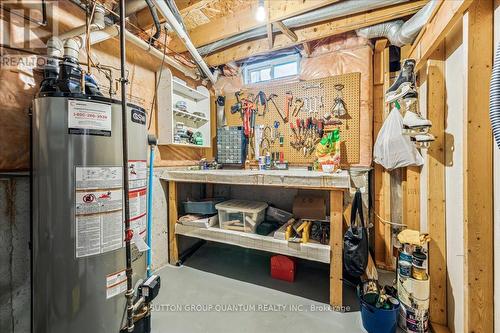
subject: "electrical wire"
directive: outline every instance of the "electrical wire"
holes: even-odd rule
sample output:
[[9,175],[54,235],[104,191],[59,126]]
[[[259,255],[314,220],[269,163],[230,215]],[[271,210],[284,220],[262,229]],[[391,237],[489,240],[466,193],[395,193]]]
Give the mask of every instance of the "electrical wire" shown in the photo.
[[[185,57],[183,54],[179,53],[172,49],[167,46],[167,44],[166,39],[163,45],[158,45],[164,48],[164,50],[168,50],[169,55],[170,54],[174,54],[179,57],[183,59],[187,62],[192,64],[195,65],[194,61],[191,60]],[[151,39],[153,36],[145,30],[127,20],[127,25],[133,28],[139,32],[144,34],[148,36],[149,38],[147,39]],[[104,5],[103,4],[104,9],[110,14],[118,18],[119,18],[119,14]],[[91,3],[96,3],[96,0],[90,0]],[[159,40],[155,40],[159,43],[157,44],[163,44],[157,41]],[[149,40],[145,40],[146,43]]]
[[[155,83],[155,89],[152,102],[151,104],[151,108],[149,114],[148,131],[150,128],[152,123],[152,119],[154,114],[154,109],[156,102],[159,84],[161,80],[163,69],[165,63],[166,53],[164,48],[163,52],[163,56],[162,61],[160,67],[158,79]],[[166,28],[165,29],[165,35],[164,40],[166,45],[167,38],[168,36],[168,32]]]
[[398,226],[402,227],[407,228],[407,225],[405,224],[397,223],[386,220],[381,217],[373,210],[374,215],[376,216],[379,221],[385,224],[393,225],[394,226]]

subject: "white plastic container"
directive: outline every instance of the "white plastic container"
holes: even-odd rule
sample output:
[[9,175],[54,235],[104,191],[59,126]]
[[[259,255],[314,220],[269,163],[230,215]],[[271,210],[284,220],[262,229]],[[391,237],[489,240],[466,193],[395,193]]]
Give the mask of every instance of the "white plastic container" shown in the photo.
[[219,225],[221,229],[245,232],[250,233],[254,233],[257,227],[265,218],[265,211],[268,206],[267,204],[268,203],[242,200],[229,200],[215,205],[215,207],[218,211],[219,221]]

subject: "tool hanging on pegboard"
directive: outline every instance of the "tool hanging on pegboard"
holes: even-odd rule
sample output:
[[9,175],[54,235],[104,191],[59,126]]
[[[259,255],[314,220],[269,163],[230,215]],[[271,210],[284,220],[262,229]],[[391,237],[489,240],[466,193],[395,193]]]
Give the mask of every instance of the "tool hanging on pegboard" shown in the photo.
[[[360,73],[351,73],[320,79],[283,84],[261,86],[255,90],[240,91],[226,103],[228,112],[228,124],[236,126],[243,122],[249,136],[253,138],[253,127],[262,126],[268,140],[264,140],[261,148],[275,155],[283,155],[285,159],[291,163],[308,164],[315,160],[315,148],[316,144],[326,130],[338,129],[341,133],[343,150],[342,161],[343,165],[359,163],[360,139]],[[249,152],[255,152],[254,156],[259,156],[258,152],[250,146]],[[256,140],[249,140],[254,147]],[[279,121],[279,127],[275,127],[275,121]],[[237,112],[241,117],[235,118]],[[232,112],[229,114],[230,104]]]

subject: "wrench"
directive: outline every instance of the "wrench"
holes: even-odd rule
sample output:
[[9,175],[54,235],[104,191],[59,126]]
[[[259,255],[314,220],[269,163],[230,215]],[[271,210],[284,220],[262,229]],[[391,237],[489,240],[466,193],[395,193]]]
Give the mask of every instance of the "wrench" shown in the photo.
[[307,84],[302,86],[302,89],[306,89],[305,90],[317,88],[321,89],[325,86],[324,85],[321,81],[320,83],[312,84]]

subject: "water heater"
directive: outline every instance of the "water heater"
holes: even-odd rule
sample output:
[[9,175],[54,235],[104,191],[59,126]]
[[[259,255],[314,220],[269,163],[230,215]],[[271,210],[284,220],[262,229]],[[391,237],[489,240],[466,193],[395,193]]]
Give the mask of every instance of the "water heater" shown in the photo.
[[33,217],[32,221],[33,309],[33,327],[35,333],[117,333],[125,326],[126,300],[124,296],[127,286],[125,270],[126,264],[124,240],[124,203],[122,145],[122,121],[128,122],[129,179],[130,223],[134,230],[132,249],[133,271],[133,282],[138,288],[146,277],[145,253],[139,251],[146,236],[147,144],[146,114],[142,108],[128,103],[126,119],[122,119],[121,105],[119,101],[103,97],[69,92],[51,91],[40,93],[34,102],[32,123]]

